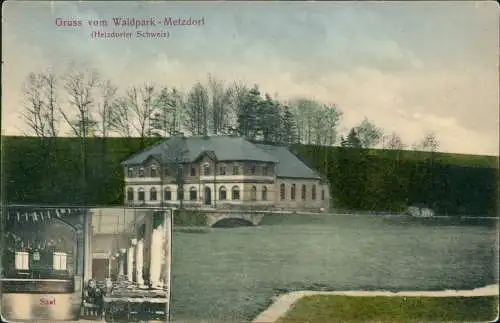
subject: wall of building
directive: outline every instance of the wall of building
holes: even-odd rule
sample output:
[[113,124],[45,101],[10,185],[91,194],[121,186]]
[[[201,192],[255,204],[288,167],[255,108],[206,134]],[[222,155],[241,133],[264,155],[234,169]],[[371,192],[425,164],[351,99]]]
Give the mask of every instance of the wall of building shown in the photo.
[[[327,209],[329,208],[329,201],[330,199],[328,185],[324,184],[321,184],[319,180],[307,179],[278,178],[276,187],[275,202],[277,208],[287,209],[308,210],[318,210],[322,208]],[[285,194],[284,199],[282,199],[281,192],[281,185],[285,184]],[[306,189],[305,199],[302,198],[302,185],[305,185]],[[313,200],[312,191],[313,184],[316,186],[316,196]],[[295,183],[295,199],[292,195],[292,187]],[[324,190],[324,199],[322,199],[322,190]]]

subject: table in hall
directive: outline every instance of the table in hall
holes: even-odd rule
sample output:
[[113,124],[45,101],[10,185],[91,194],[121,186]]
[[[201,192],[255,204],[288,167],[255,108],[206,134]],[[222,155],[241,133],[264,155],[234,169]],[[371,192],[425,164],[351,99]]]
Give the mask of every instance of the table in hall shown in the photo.
[[137,321],[147,321],[156,320],[163,321],[167,320],[168,313],[167,308],[168,304],[167,291],[155,289],[148,289],[132,288],[128,287],[123,289],[115,289],[111,294],[104,297],[104,301],[105,319],[107,322],[122,321],[132,322]]

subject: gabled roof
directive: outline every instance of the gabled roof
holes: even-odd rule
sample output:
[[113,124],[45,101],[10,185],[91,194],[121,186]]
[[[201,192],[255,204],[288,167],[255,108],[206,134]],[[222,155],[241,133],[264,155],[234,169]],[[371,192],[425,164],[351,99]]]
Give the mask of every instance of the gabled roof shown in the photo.
[[291,152],[288,148],[280,146],[269,145],[261,144],[256,144],[258,147],[272,155],[280,161],[277,165],[277,177],[295,178],[322,179],[321,175],[306,165],[301,159]]
[[144,163],[151,155],[161,160],[164,159],[180,161],[181,158],[183,162],[193,162],[202,154],[208,152],[212,152],[219,161],[229,161],[233,160],[244,161],[260,161],[277,163],[278,161],[275,157],[251,143],[240,137],[225,136],[203,137],[172,137],[148,149],[141,152],[122,162],[123,165],[138,165]]

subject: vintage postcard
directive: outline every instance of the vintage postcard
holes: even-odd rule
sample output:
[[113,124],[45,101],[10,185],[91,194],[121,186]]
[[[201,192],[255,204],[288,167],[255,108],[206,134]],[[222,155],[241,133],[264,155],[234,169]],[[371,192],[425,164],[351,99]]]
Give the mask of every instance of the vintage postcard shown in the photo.
[[498,317],[499,287],[498,276],[499,54],[498,4],[486,1],[372,1],[203,1],[6,1],[2,8],[1,227],[0,313],[6,322],[49,321],[94,322],[251,322],[255,323],[413,321],[488,322]]

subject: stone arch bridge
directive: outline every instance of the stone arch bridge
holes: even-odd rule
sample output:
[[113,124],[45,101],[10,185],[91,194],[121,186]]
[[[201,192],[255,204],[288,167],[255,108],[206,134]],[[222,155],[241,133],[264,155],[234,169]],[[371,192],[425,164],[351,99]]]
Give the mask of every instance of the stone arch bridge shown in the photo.
[[206,225],[210,227],[217,226],[223,226],[235,224],[236,225],[240,225],[255,226],[260,224],[265,215],[264,213],[251,212],[245,211],[224,211],[208,210],[204,211],[206,218]]

